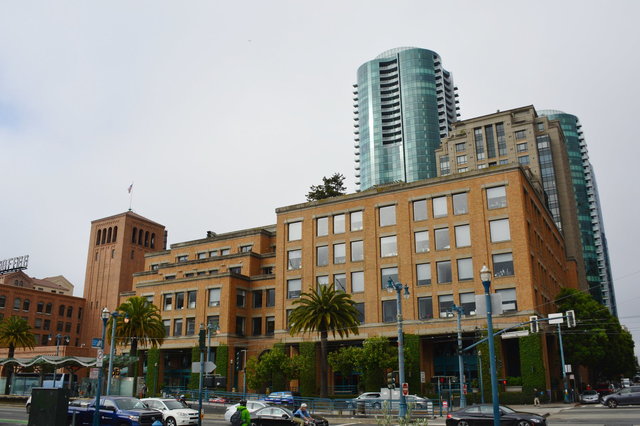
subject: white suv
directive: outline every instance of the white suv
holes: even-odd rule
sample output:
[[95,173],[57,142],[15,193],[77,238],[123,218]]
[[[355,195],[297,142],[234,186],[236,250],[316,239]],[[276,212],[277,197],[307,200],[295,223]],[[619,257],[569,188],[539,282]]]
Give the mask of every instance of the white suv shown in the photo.
[[166,426],[177,426],[198,425],[198,411],[190,408],[185,404],[174,399],[149,398],[145,398],[141,400],[151,408],[162,412],[164,422]]

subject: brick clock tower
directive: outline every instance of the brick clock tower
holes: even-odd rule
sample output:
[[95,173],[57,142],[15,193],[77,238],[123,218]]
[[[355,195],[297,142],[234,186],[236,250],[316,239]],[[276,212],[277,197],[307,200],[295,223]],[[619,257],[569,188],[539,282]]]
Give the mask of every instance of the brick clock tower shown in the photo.
[[149,252],[154,252],[166,249],[166,234],[164,226],[130,211],[124,213],[92,221],[91,228],[83,296],[86,300],[86,311],[84,317],[83,343],[90,348],[92,338],[101,337],[102,333],[101,311],[105,307],[111,312],[115,310],[119,304],[119,293],[132,290],[132,276],[134,272],[141,272],[144,268],[144,255]]

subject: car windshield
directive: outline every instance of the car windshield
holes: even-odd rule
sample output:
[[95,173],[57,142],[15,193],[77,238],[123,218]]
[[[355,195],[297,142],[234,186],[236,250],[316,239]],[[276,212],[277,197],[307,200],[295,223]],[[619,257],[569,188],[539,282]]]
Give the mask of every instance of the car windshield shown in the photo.
[[597,395],[597,392],[594,390],[588,390],[584,392],[583,395]]
[[500,408],[504,413],[511,414],[516,412],[516,411],[508,407],[504,406],[500,406]]
[[188,405],[182,402],[175,400],[163,400],[164,404],[166,405],[168,409],[172,410],[176,409],[180,409],[189,408]]
[[144,409],[148,408],[145,403],[136,398],[125,398],[121,399],[112,400],[118,408],[118,409],[123,410],[140,409]]

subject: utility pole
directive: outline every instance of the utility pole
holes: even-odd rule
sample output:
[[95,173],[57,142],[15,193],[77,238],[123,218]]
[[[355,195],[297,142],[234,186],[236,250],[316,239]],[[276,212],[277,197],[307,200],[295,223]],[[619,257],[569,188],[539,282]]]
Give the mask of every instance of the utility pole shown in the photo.
[[466,396],[464,393],[464,376],[463,355],[462,336],[461,321],[461,317],[464,313],[464,309],[461,307],[454,304],[451,309],[457,313],[457,340],[458,350],[459,380],[460,402],[460,408],[466,408]]
[[199,337],[200,361],[199,389],[199,401],[198,410],[199,414],[198,419],[198,426],[202,426],[202,402],[203,398],[202,396],[203,392],[204,364],[204,353],[206,349],[205,340],[205,333],[204,324],[200,324]]

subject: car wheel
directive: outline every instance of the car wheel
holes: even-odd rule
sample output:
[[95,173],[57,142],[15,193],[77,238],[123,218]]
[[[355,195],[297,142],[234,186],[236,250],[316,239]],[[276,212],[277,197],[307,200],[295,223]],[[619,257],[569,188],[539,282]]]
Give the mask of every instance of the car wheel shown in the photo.
[[607,402],[607,406],[610,408],[616,408],[618,405],[617,401],[614,399],[609,399]]
[[177,424],[174,418],[170,417],[166,419],[165,425],[168,426],[176,426]]
[[381,408],[381,404],[378,402],[376,402],[372,404],[372,408],[376,409],[380,409]]
[[460,420],[459,422],[458,420],[457,426],[470,426],[469,422],[465,420]]
[[524,420],[521,420],[516,423],[517,426],[530,426],[530,423],[528,421]]

